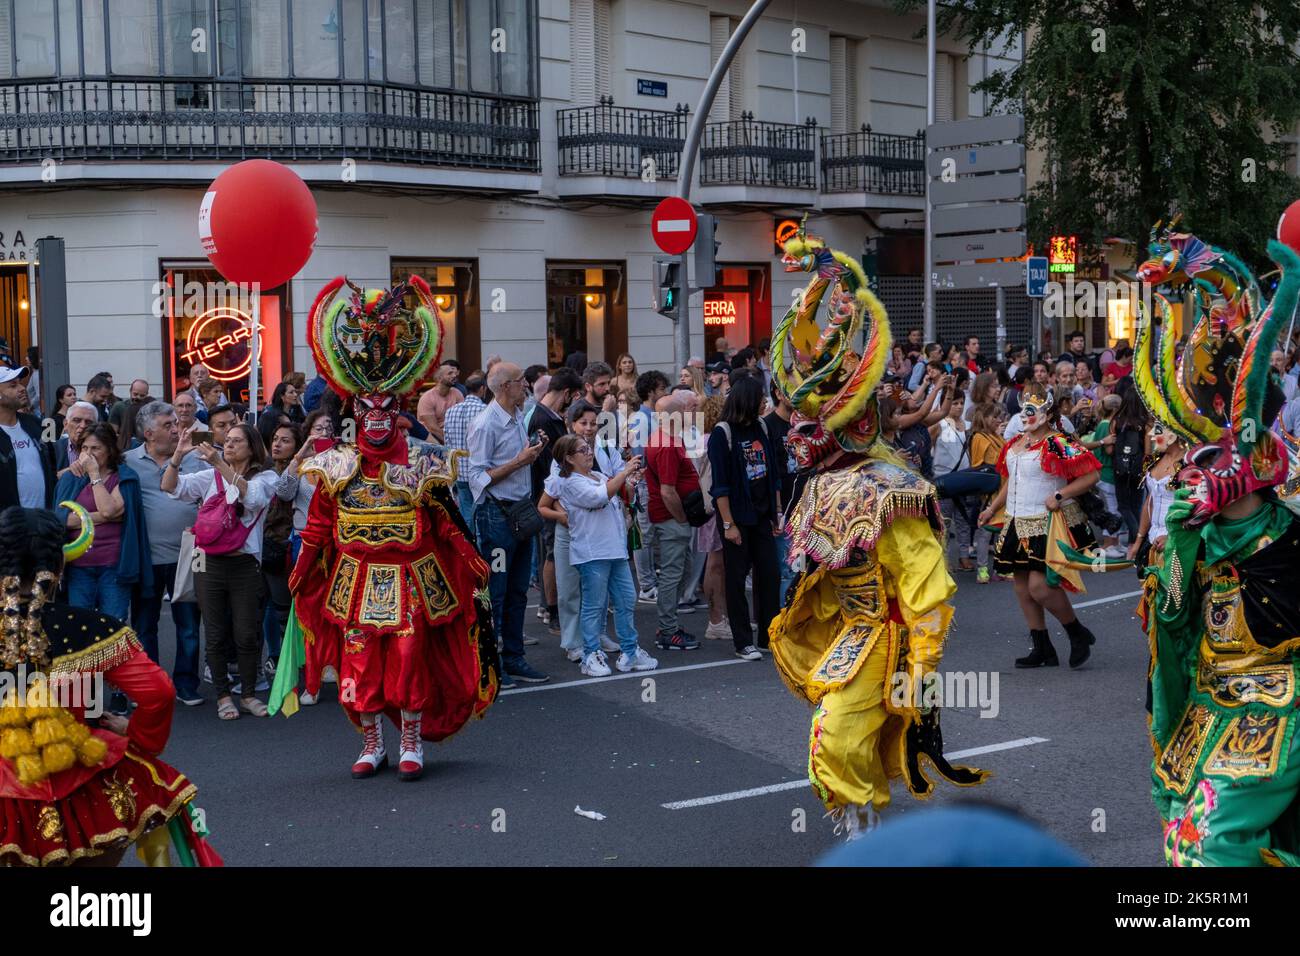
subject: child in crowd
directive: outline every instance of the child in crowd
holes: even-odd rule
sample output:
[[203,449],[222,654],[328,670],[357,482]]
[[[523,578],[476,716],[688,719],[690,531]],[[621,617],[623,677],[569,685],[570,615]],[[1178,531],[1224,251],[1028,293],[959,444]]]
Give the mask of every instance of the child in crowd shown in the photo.
[[593,677],[609,676],[611,671],[600,643],[611,598],[614,606],[616,632],[622,653],[614,665],[620,672],[654,670],[658,662],[638,646],[633,616],[637,596],[629,564],[623,513],[617,497],[625,483],[638,481],[642,466],[639,458],[629,461],[627,467],[609,479],[595,469],[593,443],[573,433],[558,440],[553,455],[559,467],[558,475],[546,479],[545,492],[562,505],[569,529],[571,564],[578,569],[581,582],[581,614],[584,654],[580,672]]
[[[1005,409],[1000,403],[986,402],[975,405],[972,410],[969,455],[969,465],[973,468],[996,467],[1004,441],[1002,434],[1007,416]],[[990,581],[992,532],[982,526],[977,526],[975,535],[977,582],[982,584]]]
[[[1103,498],[1107,512],[1119,513],[1113,468],[1112,451],[1115,440],[1112,428],[1114,418],[1121,405],[1121,398],[1118,394],[1108,393],[1100,401],[1100,419],[1091,433],[1084,436],[1081,444],[1095,455],[1101,464],[1101,476],[1096,488]],[[1124,553],[1119,546],[1119,537],[1115,534],[1102,534],[1102,546],[1109,557],[1122,557]]]

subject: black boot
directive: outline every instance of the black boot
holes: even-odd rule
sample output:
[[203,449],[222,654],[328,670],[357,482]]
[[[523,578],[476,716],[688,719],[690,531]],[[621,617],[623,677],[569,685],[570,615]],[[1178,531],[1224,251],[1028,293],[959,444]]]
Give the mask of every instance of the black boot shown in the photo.
[[1059,666],[1059,661],[1046,629],[1030,631],[1032,646],[1031,652],[1026,656],[1015,660],[1015,667],[1020,668],[1030,668],[1044,666]]
[[1070,668],[1076,668],[1082,665],[1090,656],[1090,646],[1095,643],[1095,636],[1077,618],[1065,626],[1071,647],[1069,662]]

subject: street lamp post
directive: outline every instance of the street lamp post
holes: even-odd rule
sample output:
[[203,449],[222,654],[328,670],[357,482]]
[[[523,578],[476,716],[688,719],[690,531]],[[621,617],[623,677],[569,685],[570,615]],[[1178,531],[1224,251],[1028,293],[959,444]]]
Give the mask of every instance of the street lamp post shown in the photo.
[[[770,5],[770,0],[755,0],[728,40],[706,83],[687,131],[678,178],[678,197],[689,201],[696,157],[705,124],[720,85],[745,38],[766,8]],[[678,369],[684,367],[690,358],[690,299],[688,275],[688,256],[683,255],[679,275],[680,312],[675,331],[674,353]]]

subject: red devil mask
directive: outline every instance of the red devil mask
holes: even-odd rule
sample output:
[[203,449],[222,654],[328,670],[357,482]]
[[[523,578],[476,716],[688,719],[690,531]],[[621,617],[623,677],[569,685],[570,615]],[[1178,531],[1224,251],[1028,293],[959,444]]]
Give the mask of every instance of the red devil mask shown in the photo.
[[1243,458],[1230,431],[1226,431],[1217,442],[1202,444],[1188,451],[1184,459],[1185,466],[1179,473],[1179,482],[1192,489],[1189,498],[1194,510],[1184,523],[1189,527],[1196,527],[1210,520],[1227,506],[1251,493],[1283,483],[1287,478],[1288,461],[1285,447],[1268,430],[1261,433],[1248,458]]
[[355,411],[357,415],[357,441],[363,452],[381,454],[390,450],[401,437],[401,430],[398,426],[399,412],[397,399],[393,395],[371,394],[358,396],[355,400]]
[[792,414],[790,427],[786,440],[786,444],[800,471],[809,470],[839,449],[838,443],[820,419],[809,418],[796,411]]

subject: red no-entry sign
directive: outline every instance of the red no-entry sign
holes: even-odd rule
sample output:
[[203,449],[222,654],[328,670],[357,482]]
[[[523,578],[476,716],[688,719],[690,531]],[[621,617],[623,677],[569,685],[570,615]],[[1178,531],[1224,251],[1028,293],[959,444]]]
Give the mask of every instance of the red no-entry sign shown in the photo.
[[696,214],[691,204],[682,198],[670,197],[662,200],[656,208],[652,216],[651,225],[652,236],[657,246],[666,253],[672,255],[680,255],[690,248],[696,237],[698,225]]

